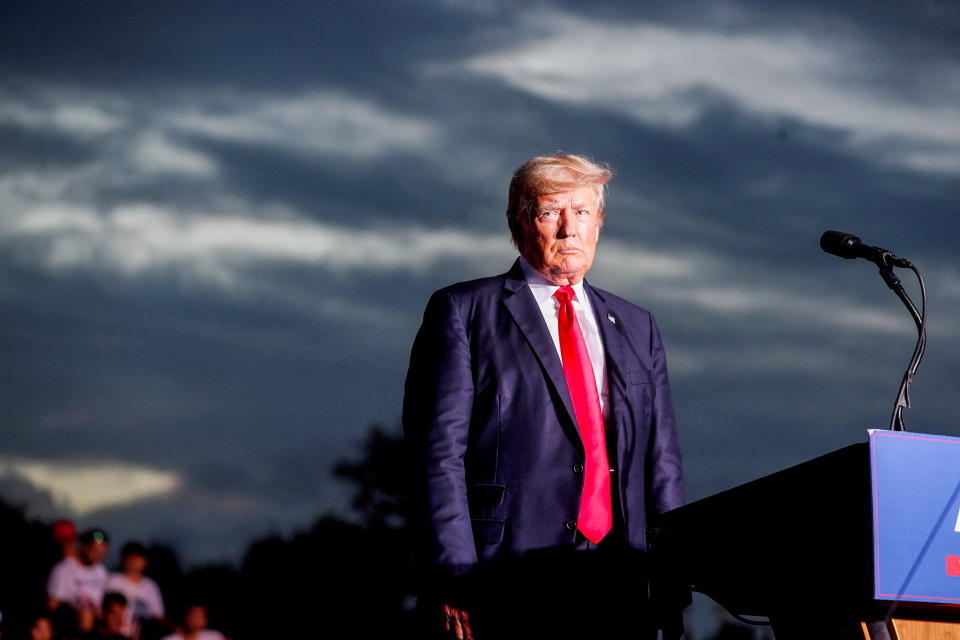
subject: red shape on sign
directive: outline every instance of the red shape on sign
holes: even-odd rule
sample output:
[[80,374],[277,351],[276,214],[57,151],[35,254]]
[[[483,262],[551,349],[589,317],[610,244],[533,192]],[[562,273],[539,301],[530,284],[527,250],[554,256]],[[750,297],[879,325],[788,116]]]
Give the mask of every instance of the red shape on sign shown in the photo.
[[946,571],[947,575],[960,577],[960,556],[956,556],[948,555],[946,558]]

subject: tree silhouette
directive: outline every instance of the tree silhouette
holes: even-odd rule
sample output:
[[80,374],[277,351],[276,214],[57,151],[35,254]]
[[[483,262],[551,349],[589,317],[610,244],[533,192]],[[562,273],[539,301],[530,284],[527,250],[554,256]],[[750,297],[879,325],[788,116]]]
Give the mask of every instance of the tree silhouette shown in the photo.
[[396,434],[387,433],[382,424],[376,423],[371,426],[363,447],[363,457],[359,460],[338,462],[334,468],[334,475],[353,482],[356,487],[352,505],[367,527],[385,526],[400,529],[406,525],[408,515],[407,480],[409,472],[404,455],[403,439],[399,434],[399,427],[395,428]]
[[388,434],[382,425],[374,424],[369,429],[358,460],[341,460],[334,468],[334,476],[349,480],[354,486],[352,505],[360,521],[351,521],[332,515],[323,516],[307,531],[295,534],[288,540],[274,535],[251,544],[244,560],[241,572],[246,594],[245,637],[274,637],[288,635],[362,638],[409,637],[411,613],[409,607],[412,579],[405,527],[406,515],[406,495],[403,469],[402,436]]
[[44,608],[46,576],[53,564],[59,560],[59,549],[52,539],[48,524],[27,518],[23,508],[0,501],[0,611],[4,616],[4,632],[9,637],[25,635],[32,616]]

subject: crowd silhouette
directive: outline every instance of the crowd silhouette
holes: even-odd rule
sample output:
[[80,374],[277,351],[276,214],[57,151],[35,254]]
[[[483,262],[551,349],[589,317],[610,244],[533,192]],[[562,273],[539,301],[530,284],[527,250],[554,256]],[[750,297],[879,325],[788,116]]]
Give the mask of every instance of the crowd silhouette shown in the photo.
[[[412,563],[405,535],[405,493],[401,473],[401,438],[374,424],[367,435],[361,459],[340,461],[333,475],[354,485],[353,513],[347,518],[323,514],[309,529],[287,536],[274,535],[251,542],[238,566],[202,566],[185,571],[171,547],[125,540],[122,563],[110,579],[113,589],[104,588],[98,603],[90,602],[89,594],[69,603],[49,596],[51,573],[62,562],[94,567],[112,542],[108,532],[95,529],[71,535],[69,520],[52,523],[27,517],[23,508],[0,501],[0,633],[3,640],[33,638],[55,640],[125,638],[144,640],[216,640],[217,636],[200,632],[215,629],[229,640],[286,637],[364,638],[385,636],[412,637]],[[157,585],[163,604],[162,615],[155,610],[132,626],[131,598],[119,592],[117,578],[136,569],[139,564],[144,578]]]

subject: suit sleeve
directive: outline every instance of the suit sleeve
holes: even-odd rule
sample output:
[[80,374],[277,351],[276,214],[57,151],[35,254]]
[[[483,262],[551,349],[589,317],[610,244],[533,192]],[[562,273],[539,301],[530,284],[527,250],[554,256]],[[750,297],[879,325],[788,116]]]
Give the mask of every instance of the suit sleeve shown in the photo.
[[652,359],[655,390],[651,436],[646,466],[649,491],[648,501],[649,507],[653,513],[660,513],[684,505],[685,499],[681,455],[666,364],[666,357],[657,324],[651,315],[650,351]]
[[[651,435],[647,462],[648,510],[652,516],[683,505],[685,501],[681,456],[663,345],[656,322],[650,315],[650,346],[653,365],[654,384],[656,388]],[[677,577],[676,571],[653,549],[650,559],[650,594],[651,606],[657,626],[662,629],[664,638],[679,638],[683,631],[682,609],[691,603],[691,594],[688,585]]]
[[413,346],[405,387],[403,415],[404,434],[413,467],[414,486],[412,492],[414,529],[419,549],[419,558],[427,572],[439,578],[455,576],[464,573],[476,564],[477,559],[468,506],[464,463],[474,397],[470,342],[462,311],[448,292],[442,290],[435,293],[430,300]]

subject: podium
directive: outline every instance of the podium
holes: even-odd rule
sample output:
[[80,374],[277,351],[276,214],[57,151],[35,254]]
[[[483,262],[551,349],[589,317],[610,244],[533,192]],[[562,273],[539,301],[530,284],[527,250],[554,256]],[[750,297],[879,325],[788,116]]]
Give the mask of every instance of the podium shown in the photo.
[[960,638],[960,438],[872,429],[866,442],[850,446],[660,515],[651,528],[651,547],[683,581],[735,614],[770,617],[777,638],[868,638],[865,622],[883,625],[895,640],[918,638]]

